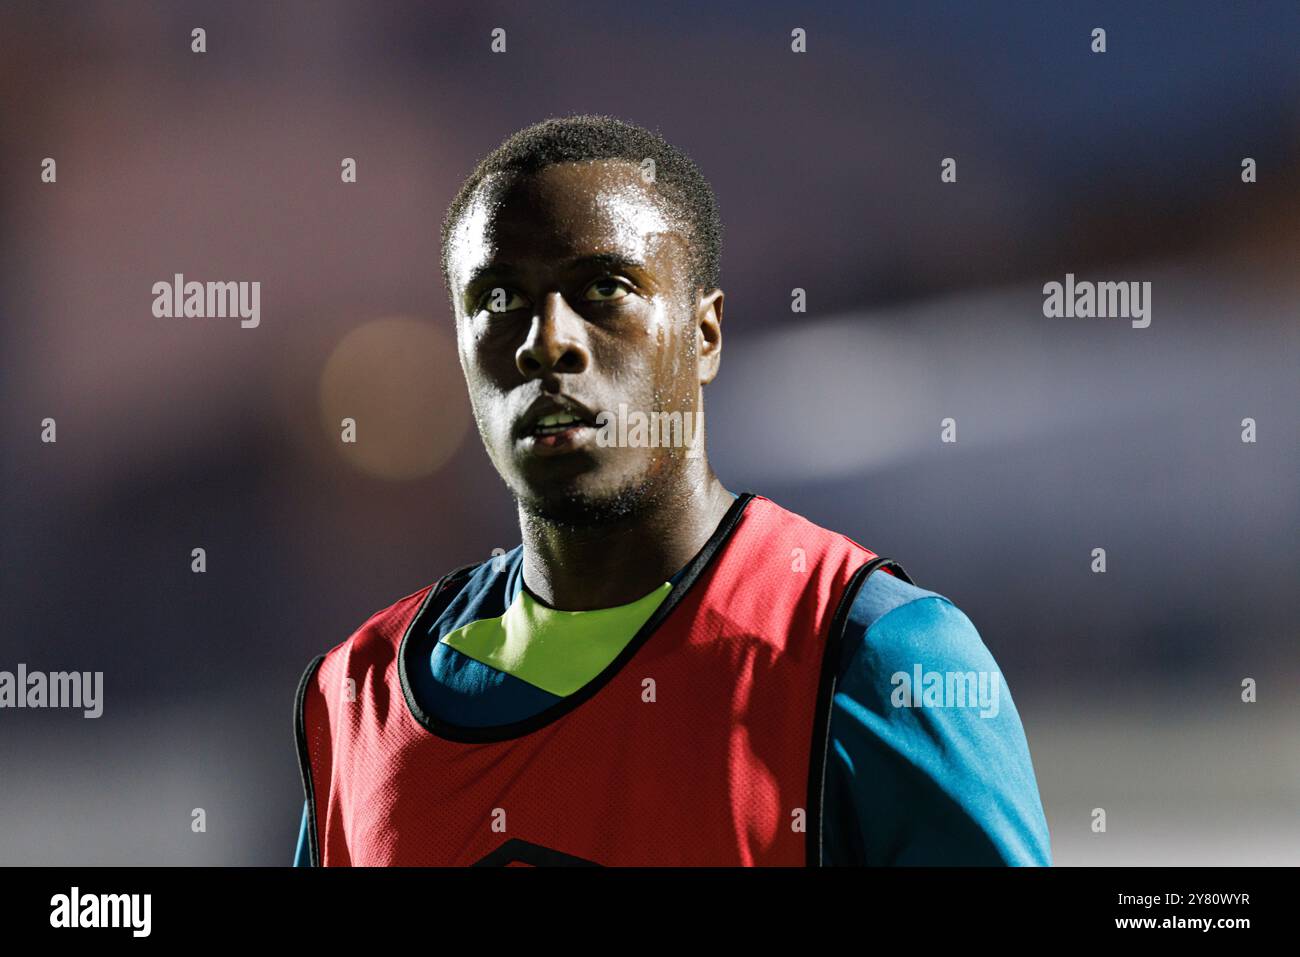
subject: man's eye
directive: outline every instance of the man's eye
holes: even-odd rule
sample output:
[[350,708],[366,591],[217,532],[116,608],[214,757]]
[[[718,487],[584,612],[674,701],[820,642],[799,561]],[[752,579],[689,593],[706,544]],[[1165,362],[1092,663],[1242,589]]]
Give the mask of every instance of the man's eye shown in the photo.
[[513,290],[497,287],[485,294],[479,305],[479,310],[494,313],[503,313],[527,306],[525,299]]
[[611,277],[606,277],[597,280],[589,285],[584,292],[584,298],[590,301],[608,302],[617,301],[625,297],[631,290],[625,281]]

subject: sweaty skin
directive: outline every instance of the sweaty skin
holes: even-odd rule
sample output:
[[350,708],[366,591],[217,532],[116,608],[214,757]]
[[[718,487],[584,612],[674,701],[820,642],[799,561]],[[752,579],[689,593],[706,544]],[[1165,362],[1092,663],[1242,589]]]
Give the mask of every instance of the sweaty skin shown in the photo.
[[546,604],[563,610],[589,610],[631,603],[667,580],[703,546],[734,500],[714,474],[702,449],[598,446],[593,428],[574,430],[545,442],[521,433],[521,422],[542,396],[570,398],[594,416],[602,411],[691,412],[704,442],[702,389],[719,371],[723,291],[692,287],[686,222],[642,178],[640,166],[619,159],[556,164],[528,174],[495,174],[480,185],[450,239],[448,256],[459,353],[476,422],[489,457],[517,501],[524,548],[523,583]]

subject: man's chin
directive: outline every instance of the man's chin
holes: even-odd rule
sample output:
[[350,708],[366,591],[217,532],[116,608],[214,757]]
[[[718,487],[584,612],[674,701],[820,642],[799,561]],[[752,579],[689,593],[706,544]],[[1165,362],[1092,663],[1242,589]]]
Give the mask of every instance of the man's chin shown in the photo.
[[524,513],[548,524],[577,528],[593,528],[618,524],[655,509],[658,504],[658,491],[648,478],[634,479],[613,485],[607,481],[595,481],[596,476],[582,475],[565,481],[551,482],[541,487],[529,486],[515,491],[515,497]]

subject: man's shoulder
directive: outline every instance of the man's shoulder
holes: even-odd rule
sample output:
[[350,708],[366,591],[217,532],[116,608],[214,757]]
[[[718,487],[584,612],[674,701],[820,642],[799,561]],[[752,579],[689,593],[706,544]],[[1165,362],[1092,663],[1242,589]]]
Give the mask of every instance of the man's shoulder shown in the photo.
[[802,532],[847,546],[854,550],[866,554],[875,555],[870,549],[843,532],[830,528],[803,514],[781,504],[763,494],[748,492],[750,503],[758,503],[760,509],[765,510],[766,514],[777,519],[774,525],[784,524],[796,536]]
[[952,602],[945,596],[917,585],[891,573],[887,568],[879,568],[861,582],[853,599],[849,614],[850,621],[862,627],[869,627],[889,615],[901,609],[931,614],[935,609],[930,600],[941,605],[952,606]]
[[844,661],[846,667],[853,663],[875,675],[887,675],[920,662],[940,671],[987,670],[994,667],[992,657],[971,619],[947,596],[915,585],[879,569],[862,582],[849,608],[844,637],[846,643]]
[[969,639],[974,632],[973,625],[948,597],[911,583],[905,573],[893,574],[898,566],[907,566],[895,555],[883,554],[865,545],[847,533],[828,527],[765,496],[751,493],[753,498],[781,517],[792,527],[811,533],[848,548],[848,560],[858,567],[881,560],[871,573],[851,583],[853,591],[844,597],[849,603],[845,620],[845,635],[856,648],[867,631],[888,619],[886,640],[892,639],[895,647],[901,642],[906,644],[907,632],[930,632],[938,630],[955,637]]

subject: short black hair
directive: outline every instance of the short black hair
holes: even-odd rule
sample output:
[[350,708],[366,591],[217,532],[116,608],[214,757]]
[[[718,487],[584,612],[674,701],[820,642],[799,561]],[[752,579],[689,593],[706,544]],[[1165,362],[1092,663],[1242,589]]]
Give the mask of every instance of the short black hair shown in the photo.
[[555,164],[595,160],[622,159],[639,166],[648,158],[654,161],[654,181],[659,193],[688,222],[692,287],[709,290],[719,286],[722,227],[713,190],[694,162],[682,151],[656,133],[605,115],[586,114],[549,118],[514,133],[480,161],[462,185],[443,219],[441,234],[442,249],[441,262],[444,283],[451,294],[448,254],[452,233],[479,185],[489,176],[500,173],[527,174]]

